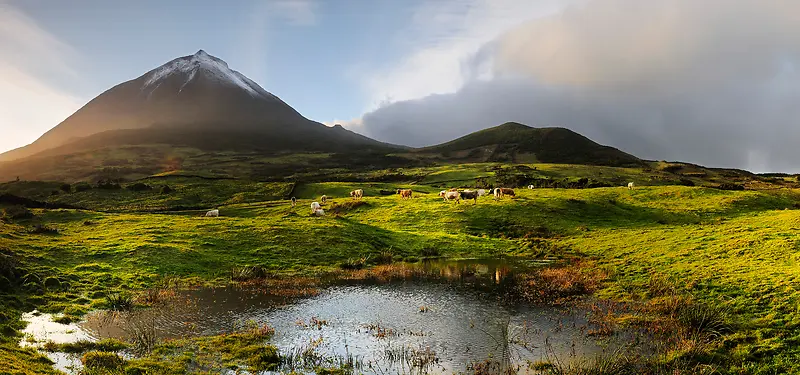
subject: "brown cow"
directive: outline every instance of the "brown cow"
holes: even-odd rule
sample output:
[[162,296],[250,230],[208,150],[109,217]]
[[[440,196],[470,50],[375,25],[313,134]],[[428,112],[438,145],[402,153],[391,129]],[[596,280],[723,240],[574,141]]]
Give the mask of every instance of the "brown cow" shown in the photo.
[[410,189],[398,189],[397,192],[400,195],[401,199],[408,199],[412,198],[412,190]]
[[501,198],[507,195],[511,196],[515,196],[515,193],[513,189],[507,188],[495,188],[494,191],[494,195],[495,199]]

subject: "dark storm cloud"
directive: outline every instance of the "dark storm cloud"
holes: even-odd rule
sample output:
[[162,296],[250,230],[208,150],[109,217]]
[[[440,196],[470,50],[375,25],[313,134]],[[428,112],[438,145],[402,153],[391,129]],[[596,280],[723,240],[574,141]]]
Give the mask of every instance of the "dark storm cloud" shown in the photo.
[[[594,0],[549,18],[532,21],[513,30],[487,46],[461,67],[469,82],[456,93],[394,103],[364,115],[362,132],[381,140],[415,146],[435,144],[505,121],[516,121],[535,126],[563,126],[579,132],[599,142],[614,146],[644,158],[690,161],[713,166],[738,167],[761,171],[770,170],[800,171],[800,126],[800,3],[790,1],[668,0],[642,2],[638,0]],[[492,65],[491,77],[487,77],[486,64]]]

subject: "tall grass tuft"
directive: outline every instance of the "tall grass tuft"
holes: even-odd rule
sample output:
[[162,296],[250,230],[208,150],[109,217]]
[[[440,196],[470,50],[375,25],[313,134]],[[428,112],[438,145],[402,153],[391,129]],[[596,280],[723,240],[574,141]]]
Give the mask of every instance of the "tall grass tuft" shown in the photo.
[[126,293],[107,293],[106,298],[107,305],[109,310],[118,311],[131,311],[134,306],[134,300],[132,296]]
[[690,337],[707,338],[717,338],[732,331],[732,326],[730,323],[730,313],[729,309],[722,305],[713,305],[705,303],[694,303],[692,304],[686,304],[680,307],[677,312],[678,322],[686,328]]

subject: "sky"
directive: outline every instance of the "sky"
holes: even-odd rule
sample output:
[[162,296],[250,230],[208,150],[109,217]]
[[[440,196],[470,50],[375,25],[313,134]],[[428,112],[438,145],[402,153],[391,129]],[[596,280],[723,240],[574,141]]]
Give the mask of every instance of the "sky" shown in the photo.
[[800,172],[800,74],[800,2],[789,0],[445,0],[428,1],[316,0],[159,1],[111,2],[103,0],[0,0],[0,152],[29,144],[99,94],[117,84],[135,78],[176,57],[190,55],[201,49],[218,57],[294,107],[306,117],[330,125],[340,123],[347,128],[382,141],[419,147],[442,142],[494,125],[515,121],[538,127],[562,126],[645,159],[688,161],[709,166],[742,168],[754,171]]

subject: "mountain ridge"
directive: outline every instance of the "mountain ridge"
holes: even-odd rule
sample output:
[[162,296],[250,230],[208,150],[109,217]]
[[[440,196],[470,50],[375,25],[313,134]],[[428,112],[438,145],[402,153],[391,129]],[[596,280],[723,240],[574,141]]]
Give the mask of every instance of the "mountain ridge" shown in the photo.
[[533,127],[516,122],[506,122],[506,123],[474,132],[441,144],[416,149],[412,152],[423,154],[456,154],[455,159],[476,159],[480,161],[508,161],[515,162],[532,161],[550,163],[580,164],[618,166],[639,166],[643,163],[641,159],[610,146],[601,145],[578,133],[564,127]]
[[138,77],[114,86],[91,100],[77,111],[29,145],[0,154],[0,162],[24,158],[104,131],[156,127],[182,127],[188,130],[193,128],[217,126],[223,129],[237,129],[270,134],[277,138],[292,132],[307,133],[328,137],[332,143],[383,147],[387,145],[364,137],[351,136],[306,118],[282,100],[242,74],[229,68],[224,61],[199,50],[196,54],[176,58]]

